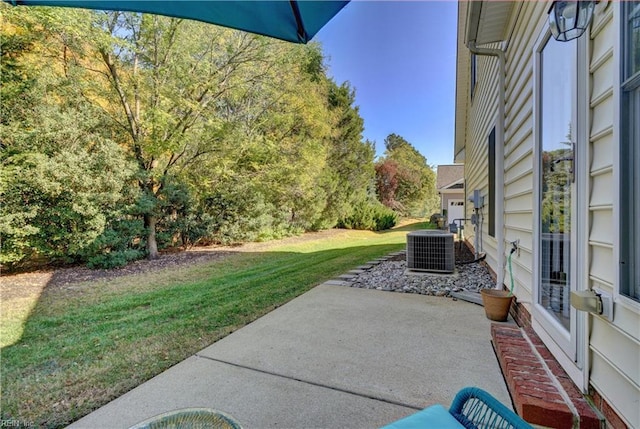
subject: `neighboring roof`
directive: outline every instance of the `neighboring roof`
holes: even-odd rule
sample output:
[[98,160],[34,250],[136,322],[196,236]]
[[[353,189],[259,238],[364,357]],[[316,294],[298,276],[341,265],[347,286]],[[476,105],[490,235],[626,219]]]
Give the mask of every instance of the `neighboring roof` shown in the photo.
[[452,165],[437,165],[437,176],[436,185],[437,189],[444,189],[449,187],[449,186],[461,183],[464,179],[464,164],[454,164]]

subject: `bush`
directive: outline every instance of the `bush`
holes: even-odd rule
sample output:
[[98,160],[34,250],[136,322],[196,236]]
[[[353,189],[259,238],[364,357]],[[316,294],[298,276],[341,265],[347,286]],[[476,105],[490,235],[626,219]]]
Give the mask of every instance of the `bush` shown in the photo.
[[87,262],[87,266],[94,269],[97,268],[108,269],[120,267],[125,265],[132,261],[141,259],[145,256],[146,252],[142,250],[132,249],[127,249],[127,250],[108,252],[110,253],[101,254],[88,258]]
[[167,180],[158,205],[153,209],[159,212],[158,221],[156,228],[156,238],[159,249],[181,245],[185,249],[195,245],[211,236],[215,229],[213,217],[201,209],[187,186],[175,178],[171,178]]
[[215,242],[226,244],[253,241],[266,241],[292,235],[302,231],[300,227],[290,221],[290,213],[286,210],[278,208],[275,204],[268,202],[263,194],[252,189],[248,184],[237,188],[233,187],[216,191],[205,198],[203,212],[211,218],[210,231],[208,238]]
[[111,221],[105,230],[91,245],[84,249],[80,256],[90,268],[101,268],[108,269],[123,266],[132,261],[145,257],[146,253],[145,246],[146,242],[141,238],[146,236],[142,220],[138,219],[119,219]]
[[0,263],[10,266],[19,264],[36,254],[50,259],[72,262],[104,232],[109,216],[122,201],[124,184],[131,175],[130,165],[125,161],[123,153],[115,143],[108,141],[97,142],[92,148],[65,148],[54,154],[45,154],[32,151],[8,151],[0,156],[0,199],[3,203],[0,207]]
[[397,223],[398,217],[396,213],[389,209],[383,206],[382,210],[377,210],[374,216],[375,226],[375,231],[387,230],[393,228]]
[[377,231],[389,229],[395,226],[398,218],[395,212],[377,201],[365,200],[355,206],[352,215],[340,220],[337,225],[340,228]]

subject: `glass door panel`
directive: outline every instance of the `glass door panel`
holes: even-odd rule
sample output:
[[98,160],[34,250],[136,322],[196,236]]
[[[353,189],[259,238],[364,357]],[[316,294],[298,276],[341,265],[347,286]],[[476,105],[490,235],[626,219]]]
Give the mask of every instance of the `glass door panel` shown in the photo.
[[539,273],[538,302],[567,332],[571,329],[571,314],[569,302],[569,294],[573,280],[572,265],[572,217],[574,170],[576,59],[577,51],[575,42],[558,42],[550,37],[540,53],[541,96],[540,123],[541,149],[540,158],[540,192],[539,209],[540,217],[539,232]]

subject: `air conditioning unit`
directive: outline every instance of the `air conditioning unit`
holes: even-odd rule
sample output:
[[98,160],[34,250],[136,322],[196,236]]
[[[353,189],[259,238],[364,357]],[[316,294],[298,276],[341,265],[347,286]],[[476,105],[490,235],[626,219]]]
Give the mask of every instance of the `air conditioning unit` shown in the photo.
[[438,230],[419,230],[407,234],[407,266],[409,270],[434,272],[443,273],[452,273],[455,269],[455,259],[454,234]]

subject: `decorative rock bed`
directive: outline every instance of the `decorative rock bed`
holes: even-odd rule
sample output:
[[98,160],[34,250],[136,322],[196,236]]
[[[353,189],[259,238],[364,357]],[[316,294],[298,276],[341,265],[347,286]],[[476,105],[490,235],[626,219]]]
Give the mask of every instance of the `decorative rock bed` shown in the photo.
[[407,269],[405,252],[394,253],[384,260],[373,261],[359,270],[354,270],[350,276],[340,276],[344,283],[352,287],[436,296],[448,296],[453,292],[461,292],[466,291],[477,292],[481,289],[494,287],[495,283],[486,267],[482,263],[476,262],[462,264],[458,261],[468,261],[473,260],[473,256],[466,248],[461,251],[457,249],[456,258],[455,272],[451,274],[445,274],[411,271]]

